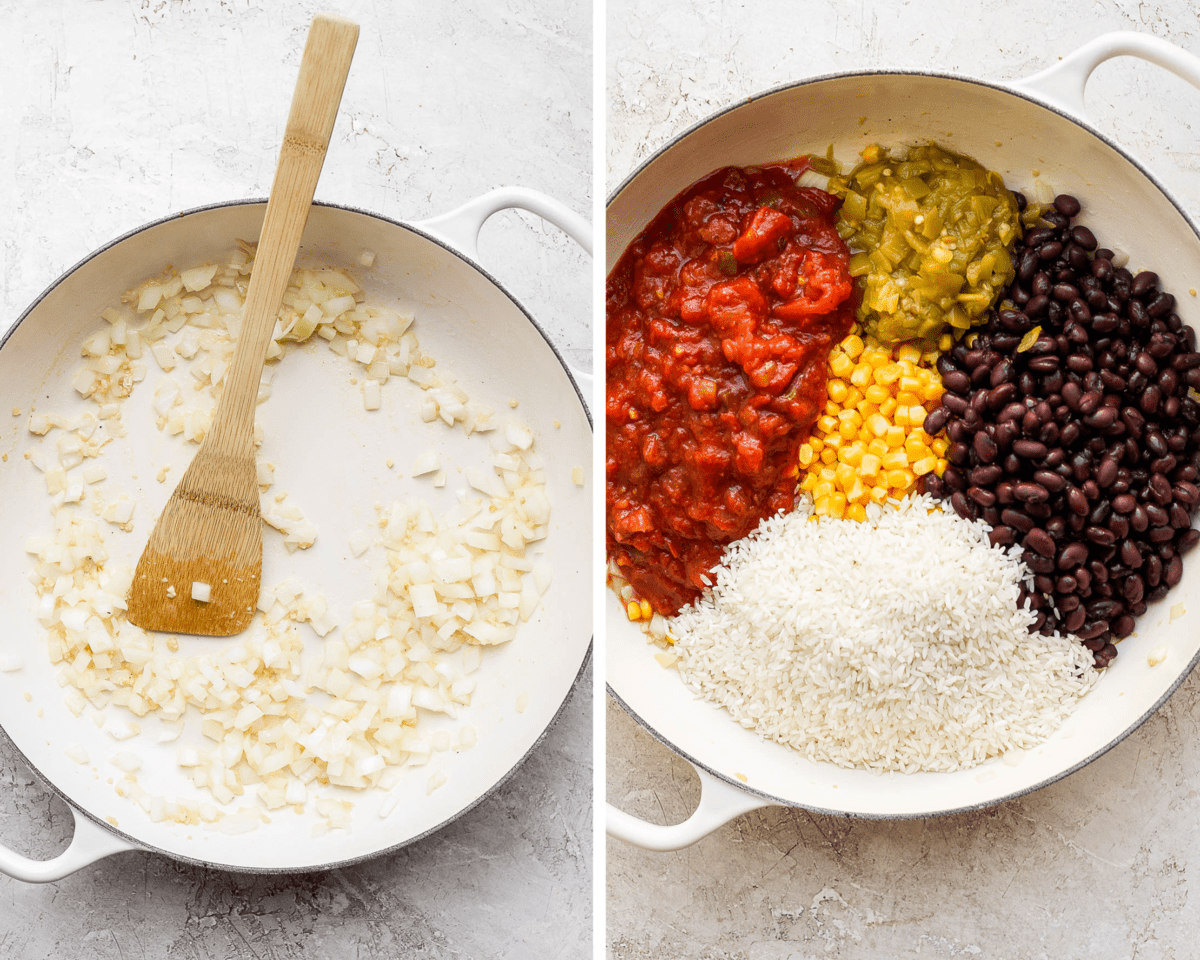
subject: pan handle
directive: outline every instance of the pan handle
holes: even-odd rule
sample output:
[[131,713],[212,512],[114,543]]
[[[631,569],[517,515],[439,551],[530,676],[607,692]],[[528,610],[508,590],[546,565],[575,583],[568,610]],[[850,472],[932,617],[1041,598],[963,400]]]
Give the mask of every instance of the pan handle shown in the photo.
[[[506,209],[517,208],[531,212],[557,227],[577,242],[590,256],[593,252],[593,233],[591,224],[568,207],[549,196],[527,188],[505,187],[490,191],[445,214],[414,224],[420,228],[447,242],[472,259],[478,261],[478,237],[483,224],[494,214]],[[593,376],[570,365],[571,371],[590,407]]]
[[59,880],[94,862],[117,853],[138,849],[135,845],[113,834],[82,814],[72,805],[68,803],[74,822],[74,832],[71,843],[66,850],[57,857],[47,860],[32,860],[0,844],[0,872],[16,879],[32,883],[41,883]]
[[1157,64],[1200,89],[1200,59],[1176,46],[1155,36],[1131,31],[1118,31],[1099,36],[1063,57],[1061,61],[1038,73],[1014,84],[1017,90],[1029,93],[1051,106],[1080,118],[1086,118],[1084,90],[1091,74],[1098,65],[1111,58],[1119,56],[1133,56]]
[[609,836],[651,851],[675,851],[691,845],[739,815],[771,804],[771,802],[751,794],[711,775],[703,769],[693,766],[701,782],[701,798],[696,810],[684,822],[666,826],[649,823],[624,812],[610,804],[606,805],[606,831]]

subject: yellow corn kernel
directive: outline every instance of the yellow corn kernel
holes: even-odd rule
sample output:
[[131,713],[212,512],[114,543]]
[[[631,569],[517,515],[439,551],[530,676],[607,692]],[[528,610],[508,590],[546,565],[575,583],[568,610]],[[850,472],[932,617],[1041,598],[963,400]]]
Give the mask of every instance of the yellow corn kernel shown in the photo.
[[653,615],[653,610],[649,601],[643,598],[640,602],[641,619],[649,621]]
[[836,480],[839,486],[844,490],[848,490],[853,484],[856,478],[856,474],[854,468],[847,464],[843,463],[839,463],[835,470]]
[[819,474],[821,479],[832,484],[835,480],[836,475],[834,469],[830,466],[822,466]]
[[800,465],[806,467],[814,461],[815,454],[811,444],[807,443],[801,445],[799,449],[798,458]]
[[861,503],[866,497],[866,493],[860,478],[856,476],[846,492],[847,503]]
[[816,425],[825,433],[829,433],[836,429],[837,425],[837,418],[831,415],[827,414],[819,418]]
[[840,345],[841,350],[851,359],[857,359],[864,349],[864,342],[858,335],[851,334],[842,341]]
[[893,414],[897,406],[897,402],[894,398],[890,397],[879,405],[879,413],[885,417],[891,417]]
[[818,477],[812,473],[806,473],[800,484],[800,488],[802,491],[811,493],[818,482]]
[[954,345],[953,336],[949,333],[945,333],[939,338],[938,345],[939,352],[945,353],[950,351]]
[[864,506],[860,503],[853,503],[848,505],[846,514],[847,518],[859,522],[865,522],[866,518],[866,511]]
[[872,415],[878,412],[878,408],[876,404],[867,400],[863,400],[854,406],[864,421],[868,420]]
[[874,438],[868,444],[868,452],[878,457],[882,457],[890,449],[885,441],[879,438]]
[[870,366],[873,371],[891,364],[890,351],[882,349],[878,347],[872,347],[864,352],[862,360]]
[[[820,458],[821,462],[828,464],[836,463],[837,457],[836,449],[829,445],[827,445],[825,449],[821,451]],[[831,441],[833,437],[826,438]]]
[[926,458],[931,457],[936,461],[936,457],[926,445],[919,443],[915,443],[907,441],[903,448],[910,464]]
[[919,349],[907,343],[900,346],[897,352],[897,360],[904,361],[914,364],[920,363],[921,357],[921,353]]
[[841,411],[841,405],[833,400],[827,400],[825,406],[825,415],[835,416]]
[[[931,444],[933,439],[930,435],[926,433],[921,425],[916,425],[909,431],[908,436],[909,441],[918,442],[925,445]],[[912,412],[910,407],[910,417]]]
[[918,477],[924,476],[935,470],[937,463],[937,458],[930,456],[920,459],[913,463],[912,468],[914,475]]
[[943,457],[947,451],[949,446],[949,442],[948,438],[939,436],[933,440],[930,446],[934,453],[939,457]]
[[859,466],[865,453],[865,445],[861,441],[857,441],[843,446],[839,451],[839,459],[843,462],[855,467]]
[[630,600],[626,606],[627,618],[631,621],[637,621],[641,619],[641,604],[636,600]]
[[892,470],[908,466],[909,462],[908,456],[902,448],[897,448],[890,451],[880,461],[881,466],[886,470]]
[[945,391],[944,386],[939,382],[933,382],[922,390],[923,399],[927,401],[932,405],[936,405],[943,395]]
[[861,388],[865,388],[870,384],[873,374],[873,369],[869,364],[861,363],[854,368],[849,378],[850,382],[855,386]]
[[814,485],[812,492],[814,501],[818,502],[826,498],[832,493],[834,488],[832,482],[825,480],[821,480]]
[[846,498],[844,494],[840,493],[833,493],[828,499],[828,510],[830,516],[841,518],[844,515],[846,507]]
[[910,407],[906,405],[898,405],[892,417],[893,422],[896,426],[906,428],[910,425],[910,417],[909,413]]
[[949,464],[947,459],[939,457],[935,468],[935,472],[938,477],[942,477]]
[[888,429],[884,438],[890,448],[899,447],[903,445],[906,434],[904,428],[900,426],[892,425]]
[[889,386],[895,383],[899,378],[901,372],[897,364],[891,363],[887,363],[877,368],[874,372],[874,379],[876,383],[885,386]]
[[865,390],[863,395],[865,399],[875,404],[881,403],[888,399],[891,395],[887,388],[880,385],[872,383]]
[[881,413],[878,413],[869,418],[866,425],[876,437],[883,437],[887,432],[890,426],[885,416]]
[[868,453],[862,457],[858,469],[860,476],[866,479],[871,479],[878,475],[881,464],[881,458],[873,453]]
[[856,387],[850,386],[848,390],[847,396],[843,405],[847,407],[855,407],[863,398],[863,393]]
[[906,392],[915,393],[921,389],[922,385],[920,380],[914,376],[911,375],[907,376],[901,376],[899,383],[899,389]]
[[913,477],[909,471],[900,469],[887,471],[886,478],[888,486],[894,489],[905,489],[911,484]]
[[816,498],[814,502],[814,514],[817,516],[825,516],[829,515],[830,498],[827,496]]
[[870,499],[881,504],[887,500],[888,496],[888,491],[886,486],[873,486],[869,492]]
[[895,396],[897,404],[904,406],[911,406],[921,402],[921,397],[916,393],[908,391],[900,391]]
[[829,380],[827,387],[827,391],[829,399],[839,404],[844,404],[849,392],[849,387],[845,381],[839,379]]
[[842,438],[848,440],[852,439],[857,436],[860,426],[849,419],[840,421],[839,433]]
[[831,355],[829,363],[829,367],[835,376],[842,378],[848,377],[853,372],[855,365],[852,358],[844,353],[835,351]]
[[835,454],[836,459],[836,451],[840,448],[843,443],[843,436],[836,432],[829,435],[825,438],[825,449],[821,451],[823,454],[832,450]]

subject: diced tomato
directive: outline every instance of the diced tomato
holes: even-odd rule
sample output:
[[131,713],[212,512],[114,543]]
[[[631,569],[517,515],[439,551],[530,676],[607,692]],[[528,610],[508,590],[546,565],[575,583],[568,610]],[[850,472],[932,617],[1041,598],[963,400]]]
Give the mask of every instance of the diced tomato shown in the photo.
[[732,248],[734,256],[739,263],[756,263],[772,255],[779,253],[778,241],[795,233],[795,227],[790,217],[768,206],[762,206],[755,211],[747,227],[734,243]]

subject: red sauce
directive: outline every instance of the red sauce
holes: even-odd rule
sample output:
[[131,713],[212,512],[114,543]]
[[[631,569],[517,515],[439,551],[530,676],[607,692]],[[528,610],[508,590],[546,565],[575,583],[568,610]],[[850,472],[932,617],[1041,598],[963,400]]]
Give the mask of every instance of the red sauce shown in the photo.
[[808,163],[804,158],[775,166],[720,169],[680,194],[627,249],[607,279],[607,303],[607,550],[636,591],[659,612],[669,616],[698,597],[705,585],[702,579],[719,561],[727,544],[751,532],[763,517],[794,507],[797,449],[824,408],[828,351],[849,332],[854,314],[848,250],[833,226],[839,200],[819,190],[795,186],[795,179]]

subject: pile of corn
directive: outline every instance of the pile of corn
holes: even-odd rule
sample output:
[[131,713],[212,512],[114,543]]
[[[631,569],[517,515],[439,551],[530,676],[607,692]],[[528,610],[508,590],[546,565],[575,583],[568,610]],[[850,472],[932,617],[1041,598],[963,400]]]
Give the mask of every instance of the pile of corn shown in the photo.
[[799,451],[800,489],[813,496],[816,515],[865,520],[867,504],[905,496],[914,490],[919,478],[931,472],[940,477],[948,464],[945,457],[948,442],[944,437],[932,438],[922,429],[926,415],[936,407],[944,390],[934,365],[937,352],[924,353],[910,343],[888,348],[873,338],[852,334],[836,345],[830,355],[826,410]]

